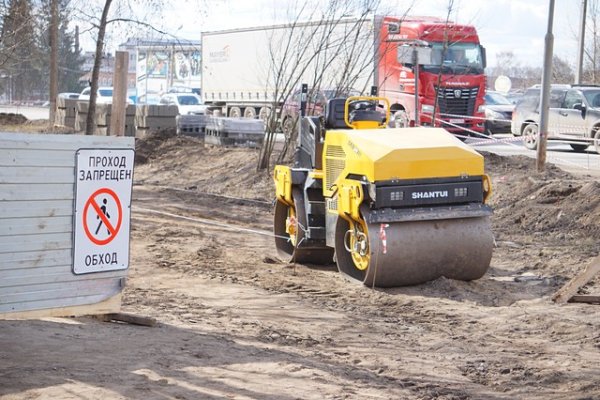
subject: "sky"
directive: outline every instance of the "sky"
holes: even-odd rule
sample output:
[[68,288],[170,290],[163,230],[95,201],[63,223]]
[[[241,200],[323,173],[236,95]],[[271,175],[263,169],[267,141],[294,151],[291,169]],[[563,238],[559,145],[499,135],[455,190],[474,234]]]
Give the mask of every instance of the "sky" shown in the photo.
[[[544,47],[544,39],[548,24],[549,0],[454,0],[454,7],[450,17],[454,22],[474,25],[479,33],[481,42],[487,50],[488,66],[492,67],[496,66],[496,56],[499,52],[512,51],[520,64],[526,66],[539,66],[543,65]],[[161,15],[157,15],[155,23],[170,34],[184,39],[199,40],[202,32],[287,22],[287,12],[293,5],[304,0],[180,0],[178,1],[167,1]],[[577,40],[581,0],[555,0],[554,27],[554,53],[569,62],[574,66],[577,54]],[[381,9],[390,10],[389,14],[404,15],[410,7],[409,15],[425,15],[447,18],[449,0],[382,0]],[[112,43],[124,42],[131,31],[111,34]]]

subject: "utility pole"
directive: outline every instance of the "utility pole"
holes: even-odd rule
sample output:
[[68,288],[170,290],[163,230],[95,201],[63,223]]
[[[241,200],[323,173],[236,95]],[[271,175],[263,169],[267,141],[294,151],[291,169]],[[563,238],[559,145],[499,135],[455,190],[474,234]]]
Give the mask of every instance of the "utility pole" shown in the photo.
[[50,76],[49,99],[49,129],[53,130],[55,124],[57,104],[56,104],[58,92],[58,15],[58,0],[51,0],[50,39],[51,46],[50,47]]
[[420,126],[420,122],[419,109],[420,106],[419,101],[419,71],[420,67],[419,62],[419,54],[418,50],[417,45],[414,45],[413,50],[413,55],[414,77],[414,108],[415,106],[414,115],[414,122],[415,126]]
[[547,141],[549,103],[550,87],[551,83],[552,71],[553,45],[554,38],[553,33],[554,0],[549,0],[549,6],[548,25],[547,32],[545,36],[545,41],[544,60],[542,82],[542,88],[540,106],[540,123],[538,129],[537,163],[537,171],[541,173],[545,169]]
[[127,92],[128,64],[129,59],[127,51],[117,51],[115,55],[115,64],[113,78],[113,97],[111,109],[111,122],[110,129],[111,135],[118,136],[124,136],[126,124]]
[[587,0],[582,0],[581,5],[580,33],[579,38],[579,45],[577,63],[575,78],[575,83],[580,85],[583,73],[584,44],[585,40],[586,10],[587,12]]

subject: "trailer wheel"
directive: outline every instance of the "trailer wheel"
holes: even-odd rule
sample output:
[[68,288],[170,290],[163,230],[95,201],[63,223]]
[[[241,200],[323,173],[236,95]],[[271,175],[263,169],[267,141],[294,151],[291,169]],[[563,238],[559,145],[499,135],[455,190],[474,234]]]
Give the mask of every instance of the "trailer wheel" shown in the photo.
[[244,110],[244,118],[255,119],[257,114],[256,115],[256,111],[254,107],[246,107]]
[[592,136],[594,139],[594,150],[596,150],[596,153],[600,154],[600,126],[595,126],[593,130],[593,134]]
[[264,121],[266,126],[266,124],[270,116],[271,110],[269,107],[261,107],[259,111],[258,118]]
[[286,139],[291,137],[296,125],[295,120],[295,119],[291,117],[286,117],[282,124],[282,130]]
[[229,117],[236,118],[240,118],[242,115],[241,111],[239,107],[231,107],[229,110]]
[[395,128],[404,128],[409,127],[409,121],[408,116],[405,110],[399,110],[395,112],[394,113],[391,119],[391,126]]

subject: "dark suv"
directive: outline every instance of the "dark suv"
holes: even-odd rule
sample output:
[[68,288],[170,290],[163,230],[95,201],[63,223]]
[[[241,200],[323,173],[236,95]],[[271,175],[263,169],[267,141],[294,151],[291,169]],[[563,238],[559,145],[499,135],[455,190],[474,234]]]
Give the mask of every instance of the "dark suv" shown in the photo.
[[[567,140],[574,151],[584,151],[590,144],[594,145],[596,151],[600,154],[600,87],[595,86],[563,85],[556,85],[551,88],[548,121],[548,140]],[[527,90],[523,98],[516,106],[513,116],[511,130],[514,135],[522,135],[525,147],[536,150],[538,135],[540,92],[541,88],[536,86]]]

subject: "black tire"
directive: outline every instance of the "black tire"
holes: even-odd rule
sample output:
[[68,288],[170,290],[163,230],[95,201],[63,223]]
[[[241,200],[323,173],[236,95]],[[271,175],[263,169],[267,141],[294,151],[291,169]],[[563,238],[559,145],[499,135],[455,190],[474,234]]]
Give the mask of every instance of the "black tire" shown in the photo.
[[341,217],[337,220],[335,235],[335,255],[337,268],[340,273],[352,279],[362,282],[365,280],[368,270],[360,270],[356,268],[350,252],[347,251],[344,243],[346,232],[349,228],[349,223]]
[[390,123],[390,127],[395,128],[405,128],[410,126],[409,119],[407,114],[405,110],[399,110],[394,112],[391,118]]
[[590,145],[584,144],[570,144],[571,148],[576,152],[584,152],[587,148]]
[[257,110],[253,107],[246,107],[244,110],[244,118],[255,119],[257,114],[256,111]]
[[529,123],[524,127],[522,132],[523,142],[524,146],[528,149],[533,150],[537,150],[538,140],[538,125],[534,123]]
[[271,109],[268,107],[261,107],[258,114],[258,118],[264,121],[266,125],[270,116]]
[[229,117],[234,118],[239,118],[242,116],[241,109],[238,107],[231,107],[229,110]]
[[599,154],[600,154],[600,126],[596,126],[598,127],[594,127],[594,131],[593,138],[594,139],[593,143],[595,151]]
[[490,137],[492,137],[493,133],[490,125],[487,120],[486,122],[485,120],[484,127],[483,135]]
[[283,132],[286,139],[292,136],[293,132],[296,127],[295,119],[291,117],[286,117],[282,123],[282,132]]
[[294,209],[298,225],[297,232],[294,239],[295,244],[289,239],[289,235],[286,231],[286,221],[288,217],[290,207],[278,201],[276,202],[274,220],[274,225],[275,243],[279,255],[285,262],[325,265],[333,263],[333,249],[326,247],[306,247],[305,237],[305,233],[303,227],[307,227],[306,215],[304,201],[304,197],[300,189],[294,188],[292,192],[292,196],[294,203]]

